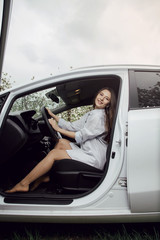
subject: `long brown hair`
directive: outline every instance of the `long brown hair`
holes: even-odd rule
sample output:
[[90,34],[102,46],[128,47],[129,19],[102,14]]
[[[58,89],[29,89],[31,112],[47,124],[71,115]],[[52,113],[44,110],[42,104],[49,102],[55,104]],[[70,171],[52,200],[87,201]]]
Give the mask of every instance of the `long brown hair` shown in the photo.
[[116,103],[116,97],[114,92],[113,89],[112,89],[108,87],[103,87],[105,88],[100,89],[97,93],[94,98],[93,105],[94,109],[95,107],[95,100],[97,96],[100,92],[104,90],[108,90],[111,94],[111,98],[109,104],[105,107],[106,121],[106,125],[107,135],[105,139],[107,143],[109,143],[111,135],[111,133],[113,122],[114,117],[115,113]]

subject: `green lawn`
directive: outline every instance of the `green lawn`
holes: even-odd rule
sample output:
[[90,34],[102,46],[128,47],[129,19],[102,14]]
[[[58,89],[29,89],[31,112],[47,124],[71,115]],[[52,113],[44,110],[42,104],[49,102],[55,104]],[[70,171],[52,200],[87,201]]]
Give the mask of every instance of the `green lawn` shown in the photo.
[[0,240],[160,240],[160,223],[135,224],[74,224],[38,224],[32,223],[34,224],[28,223],[0,223]]

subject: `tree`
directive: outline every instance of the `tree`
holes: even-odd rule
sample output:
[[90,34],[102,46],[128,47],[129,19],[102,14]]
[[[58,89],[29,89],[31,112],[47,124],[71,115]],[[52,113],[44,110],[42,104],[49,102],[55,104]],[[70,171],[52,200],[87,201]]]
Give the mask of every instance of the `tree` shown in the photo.
[[61,117],[67,121],[71,121],[72,122],[79,119],[86,113],[89,111],[93,110],[93,106],[91,105],[87,105],[89,106],[82,106],[70,109],[59,114],[57,115],[60,117]]
[[8,75],[8,73],[2,73],[1,83],[0,88],[0,92],[10,88],[12,87],[11,80],[11,76]]

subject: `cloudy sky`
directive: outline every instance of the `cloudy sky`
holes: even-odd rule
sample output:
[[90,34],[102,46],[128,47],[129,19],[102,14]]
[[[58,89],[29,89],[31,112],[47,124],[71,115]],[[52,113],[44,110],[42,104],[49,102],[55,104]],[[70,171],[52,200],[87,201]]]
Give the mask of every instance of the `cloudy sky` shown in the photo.
[[73,68],[96,65],[121,64],[149,64],[160,65],[160,0],[13,0],[13,5],[9,32],[3,68],[3,72],[8,73],[16,84],[31,81],[33,75],[36,80],[69,71]]

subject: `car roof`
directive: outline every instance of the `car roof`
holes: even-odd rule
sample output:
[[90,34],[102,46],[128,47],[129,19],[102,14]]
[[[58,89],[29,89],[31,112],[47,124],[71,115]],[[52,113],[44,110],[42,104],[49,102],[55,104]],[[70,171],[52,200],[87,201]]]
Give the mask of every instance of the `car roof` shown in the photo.
[[[58,75],[56,75],[52,77],[38,80],[21,84],[18,85],[10,89],[8,89],[0,93],[0,95],[4,93],[9,92],[15,89],[26,87],[32,87],[35,85],[39,84],[39,86],[49,82],[54,79],[56,83],[56,79],[65,78],[69,78],[71,75],[72,77],[77,79],[81,75],[86,76],[86,77],[90,75],[90,76],[94,75],[95,73],[97,74],[101,71],[110,71],[110,75],[112,70],[114,75],[116,71],[120,71],[136,70],[141,70],[160,71],[160,66],[158,65],[145,65],[127,64],[117,64],[115,65],[107,65],[91,66],[73,69],[71,71]],[[94,74],[92,74],[93,72]]]
[[88,66],[80,68],[78,68],[72,71],[86,70],[103,69],[110,70],[108,69],[112,70],[123,69],[129,70],[127,69],[140,69],[138,70],[142,69],[147,70],[145,69],[156,70],[160,70],[160,65],[152,65],[136,64],[113,64],[109,65],[102,65]]

